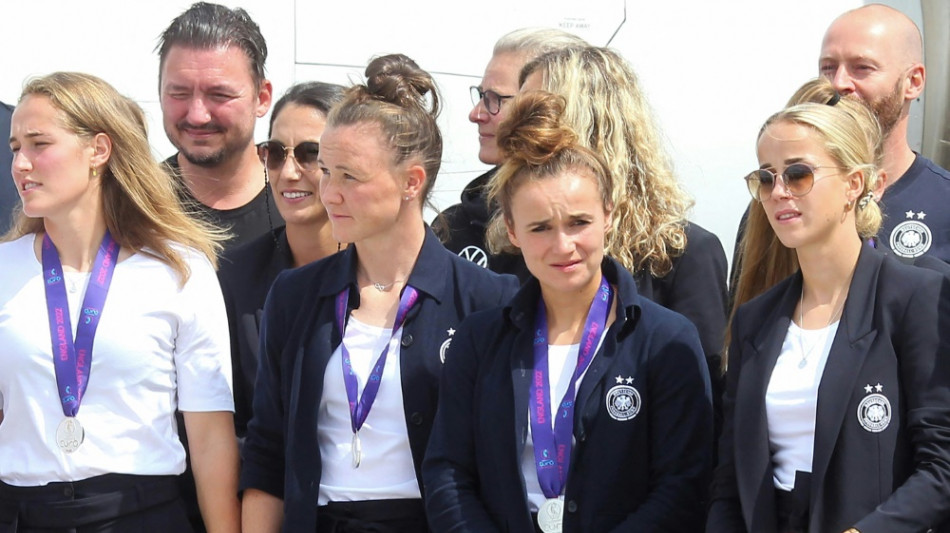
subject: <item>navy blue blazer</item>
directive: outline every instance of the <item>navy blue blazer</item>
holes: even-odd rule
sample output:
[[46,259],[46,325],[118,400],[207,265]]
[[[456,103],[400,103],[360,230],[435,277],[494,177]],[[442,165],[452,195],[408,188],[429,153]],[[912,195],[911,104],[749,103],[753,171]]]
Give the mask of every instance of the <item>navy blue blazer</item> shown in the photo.
[[[868,246],[862,247],[837,332],[819,385],[809,508],[809,532],[841,532],[853,526],[863,533],[891,533],[945,530],[939,526],[950,516],[950,298],[947,279],[937,272],[904,264]],[[776,531],[776,503],[764,396],[803,286],[800,272],[739,308],[734,320],[726,392],[723,402],[725,417],[706,533],[740,532],[771,533]]]
[[[572,460],[565,490],[564,532],[659,531],[694,533],[702,528],[706,491],[712,466],[712,422],[709,378],[696,328],[688,319],[638,295],[633,277],[615,261],[607,259],[603,265],[604,274],[615,289],[616,317],[579,387],[576,399]],[[439,410],[423,469],[429,523],[434,532],[534,532],[521,466],[528,428],[529,388],[533,373],[533,330],[540,289],[537,280],[531,278],[507,307],[476,313],[464,321],[450,349],[442,377]],[[623,394],[640,409],[632,418],[620,415],[614,402]]]
[[[340,291],[350,288],[350,309],[360,306],[356,280],[357,253],[355,247],[303,267],[279,274],[266,301],[261,330],[260,362],[253,405],[253,413],[243,451],[240,489],[255,488],[284,499],[284,532],[316,532],[318,495],[321,475],[321,462],[317,436],[317,416],[327,363],[342,337],[335,323],[334,300]],[[410,447],[421,490],[421,464],[436,409],[439,376],[442,370],[442,354],[463,317],[475,311],[496,306],[510,298],[517,288],[516,277],[498,275],[464,260],[446,250],[429,229],[408,283],[420,292],[420,302],[410,311],[402,331],[400,365],[404,405]]]

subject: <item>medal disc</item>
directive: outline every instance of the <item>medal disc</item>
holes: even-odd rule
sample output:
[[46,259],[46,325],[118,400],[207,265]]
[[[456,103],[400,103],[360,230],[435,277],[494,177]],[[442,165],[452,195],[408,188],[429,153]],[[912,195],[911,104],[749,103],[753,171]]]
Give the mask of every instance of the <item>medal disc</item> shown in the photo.
[[539,528],[545,533],[562,533],[562,523],[564,507],[564,502],[558,498],[546,499],[539,509],[537,516]]
[[84,438],[84,431],[78,420],[74,417],[66,417],[59,425],[56,432],[56,443],[61,450],[66,453],[71,453],[77,450],[83,442]]
[[361,442],[358,433],[354,433],[352,441],[352,454],[353,468],[359,468],[361,461],[361,457],[362,453],[361,448]]

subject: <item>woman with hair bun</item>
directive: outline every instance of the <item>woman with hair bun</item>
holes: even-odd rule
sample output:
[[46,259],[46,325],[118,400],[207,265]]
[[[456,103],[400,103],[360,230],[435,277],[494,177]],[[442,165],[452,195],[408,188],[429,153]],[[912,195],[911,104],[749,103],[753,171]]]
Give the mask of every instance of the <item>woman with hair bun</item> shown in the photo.
[[336,241],[352,243],[345,251],[277,276],[265,305],[261,330],[260,363],[242,470],[244,532],[287,532],[374,531],[426,531],[420,468],[435,414],[439,377],[447,348],[462,318],[476,310],[497,306],[512,295],[518,283],[514,277],[495,274],[449,253],[423,222],[423,212],[441,163],[442,139],[436,123],[440,100],[432,77],[404,55],[390,55],[374,59],[366,69],[366,84],[352,87],[331,110],[319,144],[320,198],[327,210]]
[[[727,283],[727,260],[719,239],[711,232],[688,220],[687,213],[694,203],[676,179],[658,127],[636,74],[624,58],[609,48],[588,46],[558,50],[542,55],[525,65],[521,73],[522,91],[541,89],[563,96],[566,100],[564,120],[579,134],[580,144],[602,155],[613,179],[613,210],[606,244],[608,253],[633,274],[640,294],[690,319],[698,329],[715,391],[721,392],[720,356],[726,322]],[[494,223],[493,228],[502,228],[502,224]],[[713,398],[718,406],[719,393]]]
[[559,120],[565,109],[564,98],[535,90],[516,97],[499,132],[499,144],[507,158],[492,181],[490,198],[498,203],[506,231],[502,237],[519,249],[532,276],[507,306],[477,313],[464,320],[450,349],[442,377],[439,410],[423,469],[430,526],[435,532],[585,532],[623,530],[694,532],[702,528],[705,494],[712,462],[712,411],[709,378],[696,328],[684,317],[638,295],[635,279],[621,263],[604,255],[611,219],[615,182],[601,157],[581,144],[573,130]]
[[[765,224],[750,216],[744,241],[748,246],[768,242],[774,237],[795,254],[798,271],[737,308],[731,321],[722,436],[706,531],[710,533],[899,532],[945,531],[950,510],[950,387],[950,366],[945,355],[950,351],[950,297],[947,277],[931,270],[907,265],[864,243],[881,227],[881,212],[873,197],[880,177],[877,162],[881,130],[868,107],[843,97],[791,106],[769,118],[758,133],[757,150],[760,166],[745,178],[751,195],[760,204]],[[763,254],[781,257],[786,252],[777,250]],[[756,286],[752,276],[739,279]],[[757,265],[746,263],[742,275]]]

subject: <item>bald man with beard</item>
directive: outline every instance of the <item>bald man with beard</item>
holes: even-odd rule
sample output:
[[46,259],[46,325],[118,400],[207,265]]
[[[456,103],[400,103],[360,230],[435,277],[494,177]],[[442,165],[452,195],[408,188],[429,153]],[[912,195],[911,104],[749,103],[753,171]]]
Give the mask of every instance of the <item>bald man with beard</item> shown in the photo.
[[885,218],[877,240],[878,245],[887,247],[897,256],[910,262],[926,253],[950,263],[950,209],[945,208],[950,195],[950,173],[911,149],[907,137],[910,104],[923,92],[926,79],[920,31],[912,20],[898,10],[879,4],[871,4],[844,13],[832,22],[823,39],[819,61],[820,74],[830,80],[839,93],[858,97],[870,106],[879,120],[884,136],[884,153],[885,189],[881,202]]

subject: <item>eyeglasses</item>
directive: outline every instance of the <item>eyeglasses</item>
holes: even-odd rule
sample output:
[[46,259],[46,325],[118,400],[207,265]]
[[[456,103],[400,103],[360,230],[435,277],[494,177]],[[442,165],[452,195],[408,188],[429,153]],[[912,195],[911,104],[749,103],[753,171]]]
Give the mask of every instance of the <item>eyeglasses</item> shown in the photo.
[[[828,166],[813,166],[803,163],[793,163],[785,168],[780,177],[787,192],[794,197],[802,197],[811,191],[815,182],[828,176],[815,177],[815,170],[823,168],[831,168],[840,169],[840,167]],[[745,177],[749,191],[754,200],[762,201],[771,195],[775,186],[776,179],[780,176],[768,169],[757,169]]]
[[286,157],[290,156],[294,159],[301,169],[310,172],[316,171],[319,152],[319,143],[310,141],[303,142],[293,147],[289,147],[278,141],[264,141],[257,145],[257,152],[260,159],[270,171],[278,171],[283,167]]
[[473,105],[477,105],[481,101],[490,115],[496,115],[500,112],[500,108],[503,101],[514,97],[511,95],[501,95],[491,90],[483,91],[478,86],[471,86],[470,91]]

